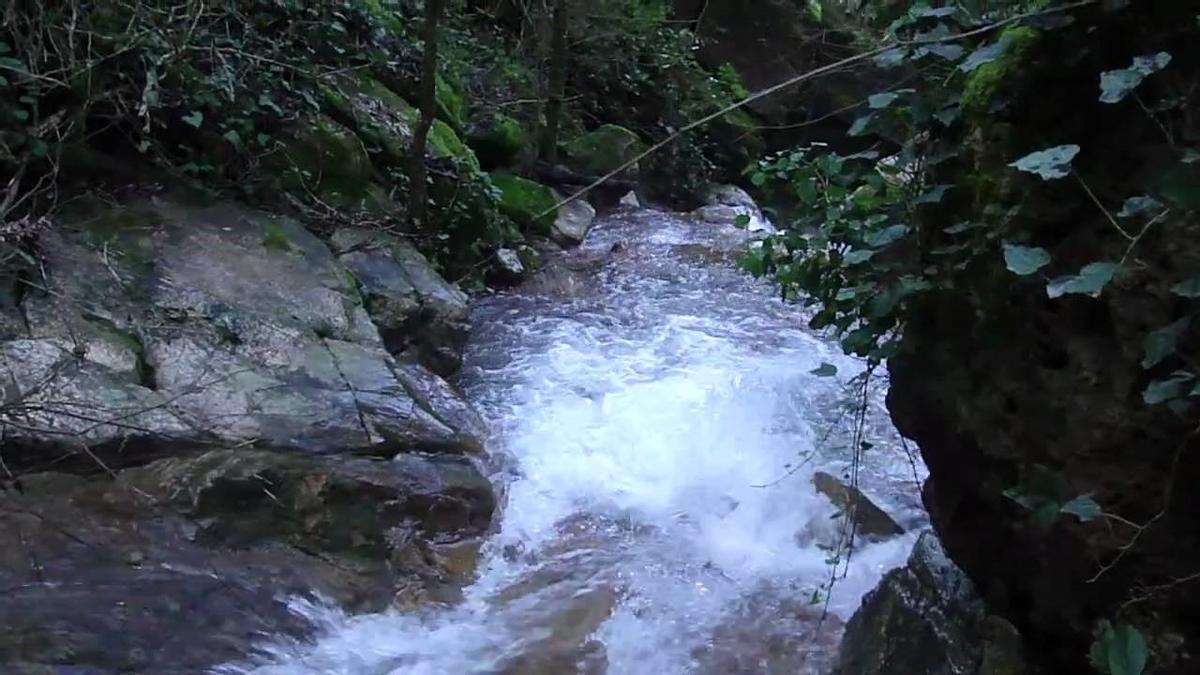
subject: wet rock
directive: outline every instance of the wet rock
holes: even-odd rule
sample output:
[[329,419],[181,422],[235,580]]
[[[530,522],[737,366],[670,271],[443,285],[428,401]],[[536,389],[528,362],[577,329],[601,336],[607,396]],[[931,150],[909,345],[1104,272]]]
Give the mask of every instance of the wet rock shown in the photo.
[[577,199],[560,207],[558,215],[551,230],[551,236],[558,243],[564,246],[573,246],[582,243],[596,216],[596,210],[586,201],[582,199]]
[[315,592],[355,610],[381,610],[400,588],[421,587],[431,594],[455,578],[430,550],[433,541],[445,546],[476,539],[489,525],[494,502],[486,482],[465,459],[405,456],[397,461],[354,459],[330,463],[318,458],[242,449],[212,451],[198,456],[173,458],[121,472],[117,481],[84,479],[59,473],[23,476],[20,487],[0,491],[0,584],[7,590],[0,598],[0,670],[7,672],[134,672],[177,673],[203,672],[215,663],[243,658],[265,634],[302,637],[313,629],[287,608],[285,598],[295,594],[315,600]]
[[490,273],[490,277],[499,284],[512,285],[520,283],[527,276],[527,270],[516,250],[505,248],[501,248],[496,251]]
[[[213,442],[259,444],[321,452],[353,451],[386,454],[401,450],[462,451],[479,447],[470,430],[446,423],[459,416],[429,409],[434,400],[415,401],[395,373],[395,365],[360,296],[354,278],[322,242],[292,220],[227,204],[197,205],[178,200],[153,198],[124,206],[99,208],[86,216],[65,219],[39,241],[45,271],[39,287],[23,300],[31,337],[0,343],[0,375],[5,380],[3,422],[12,450],[5,460],[18,467],[30,467],[90,448],[118,466]],[[462,337],[463,299],[435,281],[431,270],[406,259],[413,298],[441,322],[413,329],[410,343],[445,356]]]
[[904,534],[904,529],[885,512],[867,498],[858,488],[850,486],[830,474],[823,472],[816,472],[813,477],[813,482],[818,492],[824,495],[843,513],[849,513],[854,520],[856,533],[871,538],[885,538]]
[[630,191],[623,196],[622,196],[618,202],[620,206],[630,208],[641,208],[641,202],[636,192],[637,191]]
[[900,672],[913,675],[1006,675],[1026,672],[1015,629],[1000,617],[987,617],[984,605],[964,573],[947,558],[935,535],[927,530],[918,540],[905,566],[888,573],[876,588],[865,597],[862,605],[848,623],[840,653],[837,675],[887,675]]
[[342,228],[335,232],[331,241],[341,260],[355,277],[368,313],[378,328],[388,351],[395,355],[411,352],[424,365],[439,375],[448,376],[461,366],[462,353],[469,331],[467,295],[443,279],[411,244],[385,233],[357,228]]
[[729,185],[722,185],[712,188],[706,200],[706,204],[691,214],[702,220],[716,224],[733,225],[742,217],[747,218],[748,222],[744,227],[751,232],[770,232],[775,230],[767,221],[759,207],[750,195],[740,188]]

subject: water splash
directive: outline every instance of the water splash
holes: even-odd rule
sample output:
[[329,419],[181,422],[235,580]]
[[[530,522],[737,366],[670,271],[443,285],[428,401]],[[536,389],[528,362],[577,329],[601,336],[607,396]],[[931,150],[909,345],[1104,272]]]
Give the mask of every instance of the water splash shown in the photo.
[[[479,301],[463,376],[464,386],[493,426],[492,452],[513,459],[496,477],[508,490],[501,529],[485,547],[482,573],[459,606],[351,617],[328,604],[294,601],[293,608],[318,626],[314,642],[269,641],[254,663],[226,667],[221,672],[288,673],[566,673],[823,672],[836,645],[838,628],[884,571],[902,562],[913,541],[910,536],[859,548],[827,602],[833,617],[821,620],[835,510],[807,481],[814,469],[844,470],[849,434],[838,422],[844,383],[862,368],[803,327],[801,315],[729,264],[729,252],[746,241],[737,230],[641,211],[607,219],[581,249],[554,261],[582,280],[567,297],[524,291]],[[869,430],[876,448],[861,480],[882,505],[908,525],[922,521],[913,474],[876,396],[870,401]],[[839,366],[839,378],[818,378],[809,372],[825,361]]]

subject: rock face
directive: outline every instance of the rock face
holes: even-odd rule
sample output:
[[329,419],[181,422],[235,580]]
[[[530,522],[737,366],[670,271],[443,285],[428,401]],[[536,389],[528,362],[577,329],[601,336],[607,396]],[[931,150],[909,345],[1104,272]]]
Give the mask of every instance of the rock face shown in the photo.
[[[81,440],[116,463],[136,460],[138,455],[191,443],[251,443],[313,451],[395,452],[404,450],[471,451],[480,445],[466,429],[456,429],[413,400],[366,309],[351,274],[318,239],[291,220],[229,206],[193,207],[170,201],[150,200],[65,223],[41,239],[45,276],[23,303],[29,333],[23,338],[0,343],[0,368],[7,385],[5,419],[9,440],[48,461],[56,452],[75,453]],[[446,289],[425,284],[407,296],[430,306],[447,299],[461,318],[461,297],[437,295]],[[422,350],[437,352],[438,340],[428,336],[413,339]],[[23,462],[20,451],[8,461]],[[449,332],[461,343],[461,330]]]
[[693,216],[715,224],[734,224],[741,218],[746,220],[744,227],[751,232],[771,232],[775,230],[766,219],[760,208],[751,196],[739,187],[728,185],[718,185],[709,192],[705,205],[693,212]]
[[[599,177],[616,170],[637,156],[642,149],[642,142],[636,133],[618,125],[606,124],[571,140],[565,146],[564,162],[568,168],[580,174]],[[621,173],[619,178],[637,178],[638,167],[633,166]]]
[[[993,611],[1006,615],[1038,648],[1030,652],[1049,673],[1087,672],[1087,655],[1098,620],[1127,621],[1149,637],[1153,673],[1196,673],[1198,596],[1194,588],[1174,585],[1200,569],[1200,517],[1186,490],[1200,479],[1200,463],[1195,462],[1197,410],[1194,402],[1177,413],[1143,399],[1147,386],[1194,362],[1196,331],[1179,335],[1180,360],[1169,359],[1149,370],[1142,366],[1149,333],[1180,320],[1192,309],[1169,289],[1200,270],[1200,224],[1195,211],[1176,206],[1132,249],[1078,183],[1027,178],[1007,170],[1007,162],[1037,148],[1007,145],[1005,139],[1064,138],[1084,149],[1072,166],[1102,203],[1119,205],[1127,197],[1162,188],[1164,157],[1174,157],[1161,131],[1136,103],[1116,105],[1099,102],[1098,72],[1127,67],[1136,56],[1166,51],[1180,63],[1198,62],[1190,7],[1133,3],[1123,12],[1086,14],[1074,27],[1034,42],[1023,55],[1037,67],[1018,66],[1028,79],[1015,81],[982,103],[997,111],[971,121],[978,126],[964,147],[971,163],[961,169],[990,203],[940,216],[922,235],[938,232],[946,222],[968,221],[985,208],[1015,208],[1006,228],[1047,251],[1053,262],[1040,273],[1047,278],[1074,274],[1090,261],[1130,259],[1097,299],[1079,294],[1050,299],[1042,278],[1021,279],[1006,271],[1000,255],[982,262],[950,292],[941,293],[914,307],[906,318],[901,352],[889,361],[891,384],[888,404],[899,431],[918,442],[930,474],[923,499],[949,555],[970,575]],[[1147,528],[1139,530],[1107,517],[1085,523],[1064,513],[1044,525],[1005,492],[1036,487],[1044,475],[1056,477],[1051,500],[1089,494],[1106,513]],[[1138,89],[1145,101],[1173,90],[1196,71],[1188,65]],[[1193,195],[1197,172],[1179,163],[1176,176],[1188,175]],[[1071,60],[1085,46],[1102,60]],[[929,246],[944,244],[933,235]]]
[[845,514],[850,514],[855,524],[855,532],[863,537],[880,539],[904,534],[904,529],[884,511],[872,502],[857,488],[846,484],[830,474],[823,472],[816,472],[813,477],[813,483],[818,492],[824,495]]
[[933,532],[924,532],[918,540],[906,565],[887,574],[876,588],[865,597],[862,605],[847,624],[836,675],[849,675],[1015,675],[1026,672],[1020,652],[1020,641],[1015,629],[999,617],[987,617],[983,603],[966,575],[949,560]]
[[368,313],[378,328],[388,351],[397,356],[408,354],[437,374],[446,376],[454,373],[461,364],[461,353],[469,332],[467,296],[441,278],[413,246],[393,236],[368,230],[343,228],[334,233],[331,242],[339,253],[339,259],[355,277]]
[[216,662],[242,657],[263,634],[301,635],[311,628],[290,613],[281,598],[319,594],[354,610],[449,597],[469,566],[463,559],[490,525],[496,498],[472,458],[488,430],[475,410],[439,374],[457,369],[467,330],[467,301],[402,240],[358,230],[339,230],[328,245],[293,221],[229,204],[196,204],[182,197],[146,197],[62,219],[39,239],[40,266],[13,277],[13,322],[0,344],[4,481],[0,483],[0,641],[0,671],[52,673],[71,666],[85,672],[200,672]]
[[379,610],[398,593],[438,593],[450,572],[437,563],[429,541],[449,542],[480,534],[488,527],[493,503],[489,484],[463,458],[402,456],[398,461],[324,459],[240,449],[211,451],[198,456],[168,459],[119,473],[119,481],[89,481],[59,473],[23,476],[20,488],[0,491],[0,581],[7,590],[0,600],[0,667],[6,672],[201,672],[218,662],[243,658],[258,640],[271,633],[301,637],[311,629],[285,606],[286,596],[319,593],[355,610]]

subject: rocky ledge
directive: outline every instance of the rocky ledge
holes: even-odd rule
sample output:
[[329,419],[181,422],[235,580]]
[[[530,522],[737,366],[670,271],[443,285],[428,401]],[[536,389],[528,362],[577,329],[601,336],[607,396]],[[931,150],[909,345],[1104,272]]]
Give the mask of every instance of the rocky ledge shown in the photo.
[[325,242],[292,220],[228,204],[203,204],[181,197],[143,196],[119,205],[88,205],[41,235],[25,268],[8,271],[0,305],[0,426],[4,434],[0,479],[0,671],[53,672],[66,665],[92,672],[197,672],[220,661],[244,656],[267,634],[303,635],[310,629],[285,606],[288,596],[321,596],[358,611],[449,597],[463,581],[460,557],[490,526],[496,498],[477,466],[485,425],[444,377],[457,369],[468,330],[466,296],[442,279],[409,244],[383,233],[343,228]]

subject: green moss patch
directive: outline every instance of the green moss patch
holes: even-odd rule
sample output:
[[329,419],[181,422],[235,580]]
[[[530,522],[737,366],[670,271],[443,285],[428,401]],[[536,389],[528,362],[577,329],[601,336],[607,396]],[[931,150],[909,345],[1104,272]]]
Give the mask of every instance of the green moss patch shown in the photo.
[[487,123],[479,127],[469,135],[468,142],[484,166],[489,167],[506,167],[516,163],[527,146],[529,141],[527,134],[519,121],[507,115],[495,113]]
[[597,176],[606,174],[617,169],[641,152],[642,146],[640,138],[633,131],[617,125],[607,124],[574,139],[564,146],[564,159],[569,167],[580,173]]
[[551,188],[531,180],[508,174],[498,173],[491,176],[492,182],[501,192],[499,204],[501,212],[522,226],[542,234],[548,234],[556,216],[555,207],[560,200],[556,192]]

